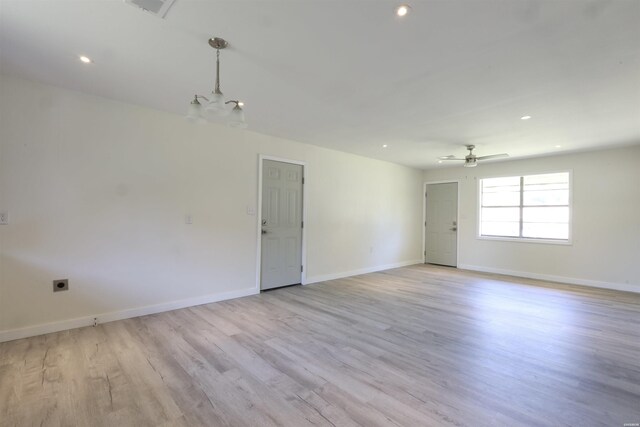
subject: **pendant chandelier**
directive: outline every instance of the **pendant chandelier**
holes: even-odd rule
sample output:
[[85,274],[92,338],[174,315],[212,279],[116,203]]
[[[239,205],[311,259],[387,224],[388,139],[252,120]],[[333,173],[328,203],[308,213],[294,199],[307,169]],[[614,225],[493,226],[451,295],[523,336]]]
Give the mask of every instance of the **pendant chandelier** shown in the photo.
[[[243,128],[247,127],[244,116],[244,112],[242,108],[244,104],[240,101],[236,100],[226,100],[220,88],[220,51],[226,48],[229,44],[224,39],[216,37],[208,40],[209,45],[216,50],[216,76],[214,89],[209,97],[203,95],[195,94],[193,99],[190,104],[186,118],[191,122],[202,123],[206,122],[205,113],[220,116],[226,116],[228,125],[232,127]],[[204,107],[200,100],[205,100]],[[230,111],[228,105],[232,106]]]

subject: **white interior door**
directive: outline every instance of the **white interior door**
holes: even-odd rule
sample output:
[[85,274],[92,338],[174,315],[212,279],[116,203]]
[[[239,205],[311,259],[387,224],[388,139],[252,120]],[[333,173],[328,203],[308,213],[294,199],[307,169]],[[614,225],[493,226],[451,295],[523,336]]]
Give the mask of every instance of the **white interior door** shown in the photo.
[[443,183],[441,184],[428,184],[426,194],[425,262],[430,263],[457,267],[457,213],[458,187],[457,183]]
[[262,193],[261,277],[261,290],[301,283],[302,261],[302,240],[303,166],[294,164],[269,160],[263,160]]

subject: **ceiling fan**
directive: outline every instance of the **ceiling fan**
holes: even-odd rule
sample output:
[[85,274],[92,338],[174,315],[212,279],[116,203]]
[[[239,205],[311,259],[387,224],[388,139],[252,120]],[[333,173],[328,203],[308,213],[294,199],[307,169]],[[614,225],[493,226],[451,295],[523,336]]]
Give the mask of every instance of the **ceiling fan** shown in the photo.
[[453,155],[439,157],[439,160],[445,161],[446,160],[455,160],[464,161],[464,167],[473,167],[477,166],[478,161],[497,158],[508,157],[508,154],[504,153],[477,157],[473,152],[475,145],[466,145],[466,148],[469,152],[469,154],[463,158],[458,158]]

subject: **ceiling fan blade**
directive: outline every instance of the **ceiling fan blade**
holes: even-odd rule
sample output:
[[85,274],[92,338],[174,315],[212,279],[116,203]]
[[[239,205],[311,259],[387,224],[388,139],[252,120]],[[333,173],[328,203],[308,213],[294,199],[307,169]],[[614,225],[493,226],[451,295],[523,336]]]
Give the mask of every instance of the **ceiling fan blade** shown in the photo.
[[448,157],[439,157],[439,160],[456,160],[460,161],[460,160],[464,161],[466,159],[464,158],[460,158],[452,157],[446,156]]
[[500,153],[502,154],[498,154],[482,156],[475,158],[478,160],[484,160],[498,158],[509,157],[509,155],[505,153]]

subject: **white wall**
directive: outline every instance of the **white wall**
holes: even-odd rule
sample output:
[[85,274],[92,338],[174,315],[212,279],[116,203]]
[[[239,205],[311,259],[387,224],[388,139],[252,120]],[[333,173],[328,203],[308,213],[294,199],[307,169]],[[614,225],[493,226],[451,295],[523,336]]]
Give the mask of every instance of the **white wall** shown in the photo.
[[[213,124],[200,126],[187,124],[181,117],[11,77],[0,76],[0,210],[10,212],[10,224],[0,226],[0,340],[86,324],[96,315],[102,321],[225,298],[255,293],[257,218],[247,214],[247,207],[257,208],[258,157],[259,153],[307,162],[306,180],[307,214],[307,282],[416,262],[421,259],[422,172],[402,166]],[[51,281],[69,277],[70,291],[53,294]],[[184,224],[185,214],[193,215],[193,225]]]
[[[425,183],[451,179],[460,180],[459,267],[476,270],[509,274],[640,292],[640,169],[637,164],[640,157],[640,145],[600,151],[481,164],[475,168],[450,167],[425,171]],[[568,246],[536,243],[493,241],[477,239],[478,206],[478,178],[541,173],[566,170],[573,170],[573,205],[572,244]]]

